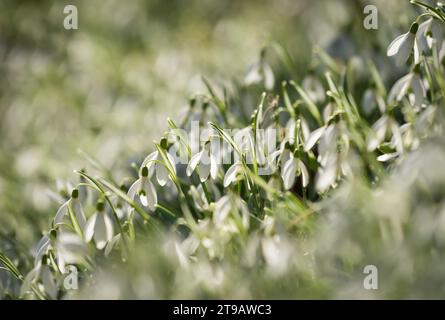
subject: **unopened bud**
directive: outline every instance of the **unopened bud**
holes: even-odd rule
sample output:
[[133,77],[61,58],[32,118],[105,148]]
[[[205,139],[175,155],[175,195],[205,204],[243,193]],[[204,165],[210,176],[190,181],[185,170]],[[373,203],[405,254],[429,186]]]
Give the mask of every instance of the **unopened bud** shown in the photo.
[[148,168],[145,166],[144,166],[141,171],[141,175],[144,177],[147,177],[148,175]]
[[73,189],[71,193],[71,197],[74,199],[77,199],[79,196],[79,191],[76,187],[75,189]]

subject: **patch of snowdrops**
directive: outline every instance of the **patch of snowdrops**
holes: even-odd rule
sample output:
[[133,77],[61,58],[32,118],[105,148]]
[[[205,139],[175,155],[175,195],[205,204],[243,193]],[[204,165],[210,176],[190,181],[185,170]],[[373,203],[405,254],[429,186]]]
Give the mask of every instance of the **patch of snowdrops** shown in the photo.
[[[356,71],[353,64],[341,64],[319,49],[316,53],[318,64],[306,77],[298,81],[289,79],[279,84],[265,53],[282,57],[284,49],[275,45],[264,49],[259,60],[248,68],[244,84],[229,90],[204,80],[209,94],[193,96],[184,117],[177,122],[168,118],[169,130],[154,142],[154,151],[135,167],[131,177],[117,183],[106,171],[95,174],[78,170],[79,181],[56,213],[54,220],[34,250],[34,267],[23,276],[6,257],[2,257],[6,266],[21,281],[21,290],[16,295],[25,298],[187,298],[418,297],[429,296],[438,285],[439,266],[443,266],[444,224],[445,208],[443,164],[444,156],[443,119],[445,88],[444,65],[445,48],[444,41],[445,13],[443,5],[433,7],[416,2],[423,10],[404,34],[397,37],[388,45],[387,54],[400,66],[408,66],[406,74],[389,86],[371,61],[359,60],[368,75],[365,89],[359,94],[348,86],[349,76]],[[250,118],[242,118],[239,111],[244,108],[243,89],[258,85],[268,91],[257,98],[257,106]],[[377,264],[382,278],[379,291],[366,291],[363,287],[363,267]],[[69,290],[63,286],[69,265],[78,269],[80,290]],[[428,276],[421,267],[430,262],[434,263]],[[193,127],[202,133],[196,138]],[[443,288],[436,293],[445,294]]]

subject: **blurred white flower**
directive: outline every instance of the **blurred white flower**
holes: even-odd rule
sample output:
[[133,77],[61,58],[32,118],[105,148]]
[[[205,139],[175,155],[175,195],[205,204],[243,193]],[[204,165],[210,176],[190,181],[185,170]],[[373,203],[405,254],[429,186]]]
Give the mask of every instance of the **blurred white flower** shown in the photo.
[[414,102],[415,106],[420,106],[424,103],[426,95],[426,90],[423,82],[417,71],[413,71],[398,80],[394,85],[390,91],[388,95],[388,102],[392,103],[401,101],[406,94],[411,87],[414,95]]
[[148,207],[152,211],[156,211],[157,200],[157,196],[155,188],[150,180],[149,181],[148,175],[149,171],[147,167],[143,167],[141,171],[141,175],[139,179],[134,182],[128,191],[128,196],[133,200],[137,194],[143,206]]
[[404,150],[404,146],[402,137],[399,126],[396,121],[385,113],[372,127],[375,135],[370,136],[368,140],[367,147],[368,151],[373,151],[384,141],[387,134],[391,133],[392,138],[391,139],[390,145],[397,150],[398,154],[402,154]]
[[397,65],[401,65],[405,63],[408,59],[413,49],[414,49],[414,60],[416,65],[419,61],[419,51],[416,38],[416,34],[418,30],[419,25],[417,23],[413,23],[410,29],[407,33],[401,35],[395,38],[388,47],[387,51],[387,55],[391,57],[391,56],[395,56],[396,61]]
[[209,209],[209,204],[206,197],[204,191],[203,193],[202,184],[197,187],[193,185],[191,185],[189,192],[192,197],[192,198],[197,209],[202,212]]
[[293,185],[295,181],[295,176],[302,176],[302,182],[303,188],[307,186],[309,182],[309,174],[306,167],[303,162],[299,159],[295,158],[292,152],[287,149],[283,150],[282,160],[281,177],[282,177],[285,190],[289,190]]
[[207,142],[204,147],[201,151],[197,153],[191,158],[186,170],[187,175],[191,176],[194,170],[196,169],[200,178],[201,182],[206,181],[210,175],[212,179],[216,179],[217,177],[219,165],[218,164],[215,156],[211,152],[211,143]]
[[113,236],[113,223],[111,219],[105,210],[105,205],[102,201],[98,201],[96,208],[98,210],[91,216],[86,224],[84,232],[85,234],[85,240],[88,242],[94,239],[97,249],[101,250],[106,246],[108,242],[112,240]]
[[263,82],[266,90],[272,90],[275,82],[275,78],[271,67],[265,61],[264,56],[266,51],[262,50],[261,57],[259,61],[252,64],[248,68],[244,80],[244,84],[249,85],[258,83]]
[[442,24],[438,20],[434,18],[430,18],[420,24],[416,35],[417,41],[421,52],[428,52],[428,50],[433,48],[434,42],[437,50],[440,50],[442,45],[444,36]]
[[71,198],[64,203],[58,210],[54,219],[55,225],[62,223],[64,218],[68,215],[68,209],[73,211],[79,225],[83,229],[86,223],[86,219],[81,202],[79,198],[79,190],[74,188],[71,194]]
[[302,86],[303,88],[310,98],[310,99],[316,103],[324,101],[325,97],[325,91],[323,86],[319,79],[315,76],[315,75],[311,74],[304,78],[302,82]]
[[213,220],[214,224],[218,227],[222,227],[226,224],[228,219],[231,217],[235,220],[235,224],[240,223],[246,231],[249,226],[249,220],[250,214],[246,204],[241,198],[233,194],[228,194],[219,199],[216,203],[214,212],[213,216]]
[[59,270],[63,273],[65,273],[65,266],[68,264],[73,264],[81,262],[84,259],[88,252],[88,250],[85,244],[79,235],[74,233],[60,232],[57,237],[56,247],[57,263]]

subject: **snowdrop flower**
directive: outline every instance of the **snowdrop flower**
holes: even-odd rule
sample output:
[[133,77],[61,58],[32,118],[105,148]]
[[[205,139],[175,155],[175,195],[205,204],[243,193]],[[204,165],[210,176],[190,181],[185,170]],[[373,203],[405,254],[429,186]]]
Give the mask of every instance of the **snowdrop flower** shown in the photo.
[[294,184],[296,176],[302,176],[302,182],[303,188],[307,186],[309,182],[309,174],[306,167],[303,162],[299,159],[295,158],[294,154],[287,149],[285,149],[282,156],[282,160],[281,177],[282,177],[285,190],[289,190]]
[[207,142],[202,150],[194,155],[191,159],[187,167],[186,172],[187,175],[190,176],[192,175],[193,171],[197,170],[201,182],[206,181],[210,175],[214,179],[218,178],[217,177],[219,167],[215,156],[211,153],[210,142]]
[[325,91],[322,84],[315,75],[311,74],[304,78],[302,82],[302,86],[303,88],[310,98],[310,99],[316,103],[321,102],[324,100],[325,96]]
[[112,240],[113,236],[113,224],[111,219],[108,215],[105,210],[105,205],[103,201],[98,201],[96,208],[97,212],[91,216],[87,223],[85,227],[85,240],[89,243],[94,236],[94,239],[97,249],[101,250],[105,247],[108,242]]
[[378,94],[374,88],[369,88],[363,94],[361,103],[363,110],[366,115],[370,115],[376,107],[377,106],[380,112],[384,113],[386,109],[386,105],[384,99]]
[[261,242],[262,253],[267,265],[267,270],[270,275],[275,276],[280,276],[286,273],[291,266],[291,261],[293,256],[295,256],[293,251],[293,247],[289,241],[283,236],[278,236],[278,235],[272,238],[268,237],[263,238]]
[[141,171],[141,175],[139,179],[134,182],[128,191],[128,196],[133,199],[138,196],[143,206],[148,207],[152,211],[156,211],[157,200],[157,196],[155,188],[151,182],[148,177],[149,171],[147,167],[143,167]]
[[86,222],[86,218],[79,197],[79,190],[74,188],[71,194],[71,198],[64,203],[58,210],[54,219],[55,225],[62,223],[63,219],[68,215],[68,210],[72,210],[74,213],[78,223],[81,228],[84,228]]
[[240,221],[242,226],[246,229],[249,227],[249,218],[250,214],[246,204],[241,198],[233,194],[229,194],[224,196],[217,201],[215,205],[215,210],[213,216],[213,220],[214,224],[218,227],[223,227],[227,220],[231,217],[237,221]]
[[191,185],[189,192],[192,197],[192,198],[197,209],[202,212],[208,210],[209,208],[209,204],[206,197],[201,185],[198,186],[198,188],[193,185]]
[[430,18],[419,25],[418,31],[416,36],[418,42],[419,48],[422,52],[426,52],[433,47],[434,41],[438,50],[441,48],[443,41],[444,36],[442,26],[438,20],[434,18]]
[[66,271],[65,266],[69,264],[73,264],[81,262],[84,259],[88,252],[88,250],[83,240],[78,234],[74,233],[63,232],[58,235],[57,240],[55,247],[56,248],[57,264],[59,269],[63,274]]
[[301,141],[305,141],[309,136],[310,135],[310,131],[309,126],[304,118],[301,118],[296,121],[292,118],[287,122],[285,129],[285,137],[283,141],[285,144],[287,141],[292,145],[297,144]]
[[392,133],[391,146],[395,147],[399,154],[403,153],[404,147],[403,141],[399,126],[396,121],[392,118],[385,114],[385,115],[380,118],[372,127],[374,131],[375,135],[370,138],[368,142],[367,147],[368,151],[374,151],[384,140],[388,132]]
[[410,28],[409,32],[408,32],[397,37],[392,41],[388,48],[387,52],[387,56],[395,56],[396,61],[397,65],[401,65],[407,61],[410,55],[412,50],[414,49],[414,60],[416,65],[419,61],[419,52],[417,43],[416,38],[416,34],[418,30],[419,26],[417,23],[413,23]]
[[[154,151],[149,155],[145,158],[141,166],[142,168],[147,166],[148,170],[148,177],[152,177],[153,173],[156,172],[156,178],[160,186],[164,186],[167,182],[169,178],[169,175],[167,170],[162,163],[164,161],[159,151]],[[170,163],[171,167],[175,170],[175,162],[172,156],[169,152],[165,152],[166,155]]]
[[224,187],[227,187],[234,182],[238,180],[239,176],[243,171],[243,169],[242,165],[240,161],[236,161],[227,171],[224,177],[224,183],[223,181]]
[[274,75],[272,69],[265,61],[264,56],[266,51],[262,50],[261,57],[259,62],[254,63],[249,66],[244,79],[244,84],[249,85],[259,83],[263,81],[264,83],[264,87],[268,90],[272,90],[274,86],[275,80]]
[[413,72],[411,72],[397,81],[392,88],[389,93],[388,98],[389,103],[392,103],[401,101],[411,87],[414,95],[414,106],[421,106],[424,102],[426,95],[426,90],[423,82],[418,72],[419,68],[420,67],[416,66]]

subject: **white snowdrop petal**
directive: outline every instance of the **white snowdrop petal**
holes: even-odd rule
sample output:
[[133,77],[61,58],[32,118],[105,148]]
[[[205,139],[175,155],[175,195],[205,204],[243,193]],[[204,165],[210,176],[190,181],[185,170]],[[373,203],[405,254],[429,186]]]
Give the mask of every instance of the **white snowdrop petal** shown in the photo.
[[106,236],[107,242],[111,241],[113,237],[114,232],[113,223],[109,215],[105,213],[104,216],[104,222],[106,230]]
[[272,90],[274,86],[275,80],[273,72],[270,66],[269,65],[264,63],[263,65],[264,83],[266,90]]
[[297,163],[295,159],[291,157],[290,159],[285,162],[282,172],[282,176],[284,187],[286,190],[290,189],[293,185],[295,180],[295,176],[297,167]]
[[149,206],[148,207],[151,211],[155,211],[158,202],[157,198],[157,194],[154,185],[148,179],[144,182],[144,186],[145,198],[146,202],[145,206]]
[[409,33],[404,41],[402,42],[398,52],[395,57],[396,59],[396,64],[400,66],[404,64],[408,59],[415,43],[415,37],[414,35]]
[[248,68],[244,79],[244,83],[247,85],[249,85],[260,82],[261,80],[261,75],[259,71],[259,64],[257,63],[253,63],[255,64],[251,64]]
[[317,142],[321,137],[326,129],[326,127],[324,126],[313,131],[309,136],[305,144],[305,148],[304,148],[306,152],[310,150]]
[[393,40],[388,47],[387,52],[387,56],[393,56],[399,52],[401,46],[407,37],[409,35],[406,33],[401,35],[400,35]]
[[393,136],[393,141],[398,153],[403,153],[404,149],[403,143],[403,139],[399,127],[395,121],[392,121],[391,125],[391,129]]
[[100,250],[104,248],[106,246],[108,239],[109,231],[107,230],[108,226],[106,222],[105,223],[106,216],[104,212],[98,212],[97,215],[96,221],[94,229],[94,236],[93,236],[96,246],[96,248]]
[[116,245],[120,242],[121,238],[121,234],[119,233],[111,239],[112,240],[108,242],[105,248],[105,250],[104,252],[105,256],[108,256]]
[[237,162],[233,164],[227,171],[224,178],[224,187],[227,187],[236,180],[237,175],[239,170],[239,163]]
[[156,174],[156,178],[160,186],[165,186],[166,182],[167,183],[169,175],[168,176],[168,172],[166,169],[162,164],[158,163],[157,162],[155,166]]
[[231,200],[229,195],[226,195],[218,200],[215,206],[215,211],[213,217],[213,222],[214,220],[215,225],[220,225],[227,217],[230,212],[231,208]]
[[414,44],[413,48],[414,56],[414,64],[416,65],[420,63],[420,52],[417,42],[414,37]]
[[388,95],[388,101],[391,103],[396,101],[400,101],[405,96],[411,82],[412,77],[411,73],[404,76],[398,80],[396,82],[391,89]]
[[216,158],[211,153],[210,158],[210,174],[213,180],[217,178],[218,170],[218,164]]
[[81,229],[83,229],[85,225],[86,221],[86,217],[81,203],[79,199],[73,199],[72,202],[73,210],[75,214],[77,221]]
[[317,177],[316,186],[317,191],[321,192],[325,191],[335,182],[336,176],[336,161],[332,160],[330,160],[327,165],[327,166],[319,170],[318,173]]
[[127,196],[132,199],[134,200],[137,191],[138,191],[141,181],[142,180],[138,179],[132,184],[128,191]]
[[97,213],[93,214],[86,223],[84,227],[84,238],[86,242],[89,242],[93,238],[95,225],[97,216]]
[[389,153],[381,155],[377,157],[377,161],[382,162],[386,162],[392,159],[393,159],[398,156],[398,153],[396,152],[392,153]]
[[299,168],[301,172],[302,179],[302,183],[303,187],[307,187],[307,186],[309,183],[309,174],[305,165],[301,160],[297,160],[297,163]]
[[208,164],[200,163],[197,169],[199,177],[200,177],[200,181],[203,182],[207,180],[209,176],[210,172],[210,164]]
[[423,83],[419,76],[416,73],[413,77],[411,85],[413,92],[415,96],[415,104],[416,106],[420,106],[422,105],[424,101],[424,97],[426,96],[426,91]]
[[64,217],[66,216],[67,212],[67,207],[70,201],[71,200],[69,200],[64,203],[59,208],[54,219],[54,222],[56,225],[62,223]]
[[192,157],[188,165],[186,170],[186,174],[190,177],[197,166],[201,158],[202,152],[203,151],[199,152],[193,156]]

